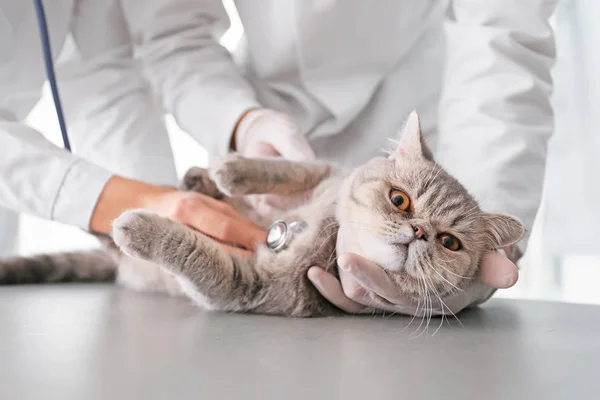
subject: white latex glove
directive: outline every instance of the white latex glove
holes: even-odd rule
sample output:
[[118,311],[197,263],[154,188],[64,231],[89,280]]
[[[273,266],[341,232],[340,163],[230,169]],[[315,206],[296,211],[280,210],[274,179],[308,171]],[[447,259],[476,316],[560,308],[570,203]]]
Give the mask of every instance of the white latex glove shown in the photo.
[[318,267],[312,267],[308,272],[308,277],[320,293],[334,305],[348,313],[370,312],[373,308],[390,312],[419,316],[454,315],[467,307],[479,304],[487,300],[497,289],[508,288],[514,285],[518,279],[518,270],[514,263],[499,252],[490,252],[485,254],[481,262],[479,276],[465,287],[463,291],[454,293],[440,301],[435,296],[431,296],[432,303],[427,306],[415,304],[399,292],[396,284],[390,280],[384,269],[357,254],[348,252],[350,246],[344,245],[343,234],[338,239],[338,264],[341,283],[332,275]]
[[[281,157],[297,161],[308,161],[316,159],[315,154],[307,140],[300,132],[296,123],[292,117],[283,113],[268,109],[254,109],[244,115],[238,123],[235,133],[235,146],[237,151],[247,157]],[[248,201],[260,215],[269,215],[289,208],[299,203],[309,194],[303,192],[296,195],[285,196],[269,195],[256,195],[248,196]]]
[[278,156],[297,161],[311,160],[315,159],[315,155],[307,140],[300,132],[296,123],[293,118],[283,113],[268,109],[256,109],[249,111],[239,122],[235,134],[236,150],[244,156],[253,157]]

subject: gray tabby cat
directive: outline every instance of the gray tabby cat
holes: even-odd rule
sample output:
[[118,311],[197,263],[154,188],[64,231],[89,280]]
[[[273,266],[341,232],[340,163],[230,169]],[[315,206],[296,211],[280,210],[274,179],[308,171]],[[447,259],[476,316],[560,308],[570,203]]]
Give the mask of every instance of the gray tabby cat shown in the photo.
[[[277,253],[261,245],[251,258],[230,254],[206,236],[170,220],[143,210],[126,212],[114,222],[113,240],[130,257],[113,255],[111,261],[107,253],[95,253],[95,268],[107,272],[93,276],[110,279],[117,261],[117,279],[125,285],[139,289],[151,289],[176,293],[179,287],[196,303],[209,309],[305,317],[330,315],[340,312],[321,296],[306,277],[310,266],[320,266],[337,276],[336,245],[338,231],[352,232],[352,251],[378,263],[398,285],[400,291],[418,304],[430,293],[442,297],[458,290],[477,274],[480,259],[485,251],[511,246],[525,234],[522,223],[513,217],[483,212],[462,185],[433,161],[432,154],[423,142],[417,115],[412,113],[396,150],[387,158],[377,158],[351,171],[344,171],[324,163],[304,163],[273,159],[247,159],[237,155],[230,156],[208,171],[197,167],[190,170],[184,180],[184,186],[235,204],[242,213],[248,214],[241,201],[244,195],[272,193],[286,195],[312,189],[311,197],[300,206],[278,217],[288,222],[303,221],[307,227],[295,236],[288,247]],[[179,285],[161,271],[158,265],[175,275]],[[71,275],[84,266],[70,265]],[[8,266],[0,263],[0,280]],[[155,277],[150,286],[144,271]],[[77,279],[86,278],[80,273]]]

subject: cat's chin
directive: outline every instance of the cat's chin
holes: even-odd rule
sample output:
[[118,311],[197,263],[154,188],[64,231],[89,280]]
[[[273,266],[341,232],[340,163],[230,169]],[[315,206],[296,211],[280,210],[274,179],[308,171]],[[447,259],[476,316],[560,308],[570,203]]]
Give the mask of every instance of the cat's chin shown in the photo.
[[405,265],[403,264],[396,264],[392,265],[381,265],[382,268],[388,271],[393,272],[405,272]]

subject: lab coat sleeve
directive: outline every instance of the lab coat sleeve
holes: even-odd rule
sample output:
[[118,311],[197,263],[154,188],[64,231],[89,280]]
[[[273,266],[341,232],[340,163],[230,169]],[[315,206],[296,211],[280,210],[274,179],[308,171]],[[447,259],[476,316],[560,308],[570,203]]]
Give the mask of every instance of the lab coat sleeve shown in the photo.
[[17,121],[15,117],[7,111],[0,110],[0,183],[0,205],[16,211],[29,213],[43,218],[77,226],[85,230],[89,229],[89,222],[98,199],[105,185],[111,176],[110,172],[84,160],[76,157],[63,149],[55,146],[44,138],[39,132]]
[[126,15],[150,80],[162,98],[166,109],[173,115],[180,127],[203,145],[211,156],[226,154],[229,149],[230,138],[236,123],[245,110],[259,106],[254,91],[233,61],[229,52],[221,46],[215,36],[219,30],[222,34],[230,22],[220,0],[150,0],[142,2],[137,0],[122,0]]
[[[449,9],[446,23],[447,43],[447,67],[443,92],[440,105],[439,134],[437,153],[438,160],[471,191],[485,211],[508,213],[521,218],[530,231],[540,203],[548,142],[553,130],[553,112],[550,101],[552,88],[551,71],[555,58],[555,43],[549,19],[556,7],[557,0],[454,0]],[[519,245],[522,251],[528,242],[527,236]]]
[[163,110],[151,91],[133,54],[133,44],[119,0],[82,2],[79,6],[71,25],[72,40],[66,42],[57,71],[62,100],[66,115],[75,154],[124,177],[135,179],[158,185],[177,185],[177,176]]

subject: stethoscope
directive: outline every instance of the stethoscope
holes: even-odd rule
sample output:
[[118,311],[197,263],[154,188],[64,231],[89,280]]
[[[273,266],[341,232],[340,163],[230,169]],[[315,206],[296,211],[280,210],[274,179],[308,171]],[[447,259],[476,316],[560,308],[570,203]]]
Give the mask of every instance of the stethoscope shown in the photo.
[[[47,76],[53,99],[62,137],[64,147],[67,151],[72,152],[58,89],[52,57],[51,47],[46,17],[42,0],[34,0],[35,9],[37,18],[44,61]],[[305,229],[306,223],[299,221],[294,221],[289,224],[283,220],[279,220],[274,222],[268,230],[266,243],[269,248],[275,252],[281,251],[287,248],[295,235]]]
[[66,124],[58,90],[52,58],[52,54],[46,18],[42,0],[33,0],[36,12],[43,56],[47,77],[51,91],[59,124],[61,132],[64,147],[67,151],[72,152],[70,143],[67,132]]

